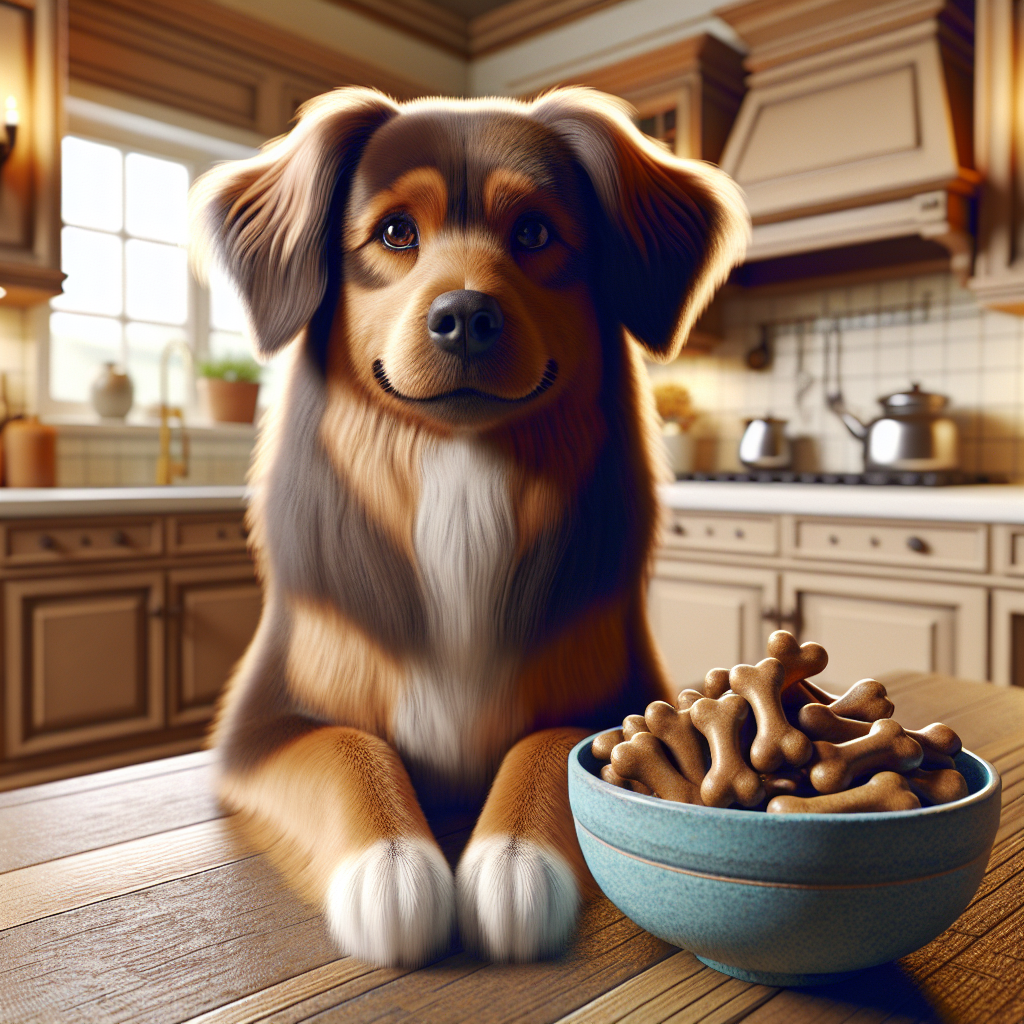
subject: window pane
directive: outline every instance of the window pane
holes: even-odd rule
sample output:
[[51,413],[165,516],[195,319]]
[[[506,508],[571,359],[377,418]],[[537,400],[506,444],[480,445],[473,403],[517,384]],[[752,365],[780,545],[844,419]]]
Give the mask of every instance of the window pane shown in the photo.
[[62,141],[62,218],[66,223],[109,231],[120,231],[122,224],[122,152],[117,148],[67,136]]
[[51,397],[57,401],[85,402],[89,400],[90,385],[105,361],[121,362],[123,351],[121,322],[112,319],[55,312],[50,315],[50,338],[49,383]]
[[186,251],[181,247],[148,242],[130,240],[125,243],[126,275],[126,311],[130,318],[172,324],[185,324],[188,314],[188,274]]
[[130,234],[167,242],[182,243],[186,241],[186,214],[188,183],[188,169],[182,164],[137,153],[129,153],[126,158],[126,230]]
[[214,266],[209,275],[210,305],[210,325],[212,329],[231,332],[245,332],[247,327],[245,312],[241,300],[233,283],[220,267]]
[[62,268],[68,276],[63,285],[63,294],[52,299],[53,308],[72,311],[112,315],[120,315],[122,308],[122,243],[120,237],[66,226],[62,231]]
[[[165,346],[172,340],[187,341],[185,330],[177,327],[140,323],[127,323],[126,330],[128,349],[128,371],[132,377],[135,389],[135,408],[142,408],[158,404],[160,400],[160,357]],[[182,368],[182,353],[173,350],[168,359],[168,404],[180,406],[187,405],[189,392],[185,385],[185,372]]]

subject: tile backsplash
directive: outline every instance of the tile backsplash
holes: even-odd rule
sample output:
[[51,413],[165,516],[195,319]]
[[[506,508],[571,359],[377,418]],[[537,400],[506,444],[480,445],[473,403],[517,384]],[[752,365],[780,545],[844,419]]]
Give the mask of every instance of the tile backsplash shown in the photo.
[[[1007,474],[1011,479],[1024,480],[1024,318],[982,309],[951,275],[936,274],[804,293],[729,296],[724,303],[725,340],[710,355],[688,354],[668,366],[650,366],[653,380],[674,379],[686,385],[701,416],[695,425],[698,470],[738,470],[737,446],[748,418],[770,414],[788,421],[787,433],[797,441],[797,468],[808,471],[857,472],[863,468],[863,447],[825,405],[825,392],[835,390],[835,353],[841,349],[841,383],[847,406],[867,423],[882,412],[876,399],[919,382],[923,389],[948,395],[950,412],[959,424],[961,469],[970,472]],[[765,371],[754,371],[745,364],[745,355],[758,342],[764,324],[772,330],[773,361]],[[826,386],[826,348],[832,369]]]
[[[58,424],[57,453],[57,485],[63,487],[150,486],[155,484],[159,442],[157,429],[153,427]],[[185,485],[227,485],[244,483],[255,435],[252,427],[226,427],[214,428],[188,427],[190,448],[189,475],[176,481]],[[178,435],[176,430],[172,439],[172,457],[179,458]]]

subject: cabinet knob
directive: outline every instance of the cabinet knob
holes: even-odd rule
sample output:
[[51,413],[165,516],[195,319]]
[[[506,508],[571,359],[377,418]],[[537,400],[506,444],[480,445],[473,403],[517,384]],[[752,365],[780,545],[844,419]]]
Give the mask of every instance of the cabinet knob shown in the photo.
[[41,534],[38,540],[39,547],[45,550],[52,550],[56,547],[56,543],[53,537],[47,534]]
[[127,534],[122,530],[115,530],[112,535],[112,541],[117,546],[127,546],[129,541]]
[[672,527],[672,531],[676,534],[681,536],[686,534],[685,527],[680,523],[673,523]]
[[907,539],[907,547],[914,552],[923,554],[928,552],[929,546],[925,540],[916,536],[912,536]]
[[218,528],[217,533],[217,538],[223,540],[227,538],[227,533],[226,529],[222,528]]

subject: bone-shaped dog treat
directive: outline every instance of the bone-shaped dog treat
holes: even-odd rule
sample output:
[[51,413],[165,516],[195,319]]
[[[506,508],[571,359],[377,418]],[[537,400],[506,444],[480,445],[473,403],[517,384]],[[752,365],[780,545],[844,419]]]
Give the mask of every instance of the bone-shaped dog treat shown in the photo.
[[708,741],[711,755],[711,766],[700,788],[702,800],[708,806],[725,807],[734,802],[749,808],[764,799],[764,791],[760,778],[744,761],[740,739],[741,731],[750,714],[750,705],[736,693],[716,699],[705,698],[695,703],[690,710],[691,721]]
[[923,804],[945,804],[962,798],[968,795],[968,786],[965,778],[960,772],[953,769],[943,769],[928,771],[919,768],[907,774],[906,777],[911,789],[919,798]]
[[874,775],[866,784],[830,795],[805,798],[793,796],[776,796],[767,805],[767,813],[846,813],[907,810],[921,807],[919,799],[911,790],[906,778],[894,772],[885,771]]
[[687,710],[697,699],[701,699],[706,695],[695,689],[688,688],[683,690],[677,695],[676,702],[676,707],[680,710]]
[[804,793],[814,794],[808,779],[804,773],[790,770],[772,773],[761,774],[762,783],[768,800],[779,795],[800,795]]
[[840,744],[818,741],[813,743],[816,760],[810,771],[810,782],[819,793],[831,794],[847,788],[853,779],[870,772],[883,771],[908,772],[920,766],[924,754],[919,743],[907,735],[899,724],[889,719],[882,719],[872,724],[867,735]]
[[[813,740],[823,740],[832,743],[844,743],[868,734],[872,723],[841,717],[835,714],[831,707],[819,704],[808,704],[801,708],[798,714],[798,723],[803,732]],[[923,752],[923,764],[937,767],[954,768],[953,756],[961,750],[961,741],[952,729],[940,723],[934,723],[921,730],[905,730],[907,734],[921,745]]]
[[858,681],[844,694],[829,704],[831,709],[837,716],[870,722],[891,718],[894,710],[893,702],[887,698],[885,686],[871,678]]
[[611,751],[615,745],[624,741],[625,738],[621,729],[615,729],[602,734],[595,738],[592,743],[592,754],[598,760],[606,762],[610,760]]
[[817,643],[809,642],[800,645],[792,634],[784,630],[777,630],[770,635],[767,648],[767,655],[781,662],[785,669],[784,690],[798,681],[802,681],[823,671],[828,662],[828,655],[824,648]]
[[637,781],[651,789],[655,795],[663,799],[684,803],[701,804],[700,789],[683,777],[671,763],[661,741],[649,732],[641,732],[634,735],[632,739],[617,745],[611,753],[611,767],[623,778]]
[[706,775],[705,758],[705,741],[692,723],[689,710],[678,710],[666,702],[656,701],[647,706],[645,720],[651,733],[663,742],[671,753],[679,770],[688,781],[699,787]]
[[796,767],[808,761],[813,752],[810,740],[787,722],[780,698],[787,674],[782,662],[774,658],[767,658],[755,665],[737,665],[731,670],[729,678],[732,690],[750,703],[756,722],[756,733],[750,748],[750,763],[758,772],[773,772],[783,763]]
[[647,732],[648,730],[643,716],[638,714],[630,714],[623,720],[622,731],[624,740],[628,741],[639,732]]
[[600,773],[602,778],[607,782],[620,788],[628,789],[646,795],[654,795],[652,791],[644,784],[635,780],[630,779],[626,779],[619,775],[610,764],[603,766]]
[[730,670],[723,668],[712,668],[705,676],[703,696],[716,699],[723,695],[730,687],[729,679],[730,675]]

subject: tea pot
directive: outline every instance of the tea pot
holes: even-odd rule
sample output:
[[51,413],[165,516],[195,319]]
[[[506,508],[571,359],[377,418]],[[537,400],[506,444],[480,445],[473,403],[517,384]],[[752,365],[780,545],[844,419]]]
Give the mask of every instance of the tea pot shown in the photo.
[[791,443],[785,434],[786,421],[768,416],[748,420],[740,442],[738,454],[741,463],[751,469],[785,469],[790,466],[792,459]]
[[955,421],[943,412],[948,403],[947,396],[922,391],[918,383],[914,383],[911,390],[892,394],[879,400],[885,414],[866,425],[847,409],[840,393],[828,394],[828,405],[841,419],[853,436],[864,442],[865,468],[921,472],[956,469],[958,464],[958,429]]

